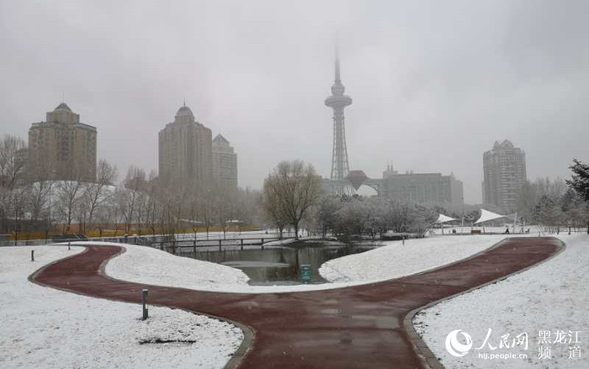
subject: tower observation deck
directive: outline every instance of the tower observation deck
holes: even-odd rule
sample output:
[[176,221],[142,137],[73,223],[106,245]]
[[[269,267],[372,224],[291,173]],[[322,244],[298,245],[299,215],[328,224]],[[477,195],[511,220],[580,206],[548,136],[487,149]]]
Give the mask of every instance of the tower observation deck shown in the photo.
[[346,179],[349,172],[349,167],[345,133],[345,127],[344,108],[352,104],[352,99],[348,96],[344,95],[345,88],[341,82],[340,75],[340,66],[339,57],[336,52],[335,65],[335,78],[334,83],[331,88],[332,95],[326,98],[325,105],[333,109],[333,139],[332,162],[330,179],[335,183],[339,184],[336,190],[340,194],[344,192]]

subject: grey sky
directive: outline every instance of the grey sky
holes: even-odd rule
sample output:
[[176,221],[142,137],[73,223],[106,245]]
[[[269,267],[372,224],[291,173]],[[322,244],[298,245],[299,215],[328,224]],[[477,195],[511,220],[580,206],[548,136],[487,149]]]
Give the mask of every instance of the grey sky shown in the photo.
[[299,158],[312,163],[322,175],[329,176],[332,135],[331,112],[323,103],[333,81],[333,40],[339,34],[343,84],[355,103],[345,110],[350,169],[362,169],[371,177],[380,177],[388,162],[400,170],[453,172],[464,182],[466,202],[481,202],[482,154],[497,140],[508,139],[526,151],[528,178],[566,176],[572,157],[588,161],[587,129],[589,113],[589,1],[347,1],[186,1],[0,1],[0,132],[26,136],[30,123],[44,120],[46,111],[52,110],[63,98],[86,123],[98,126],[99,156],[117,164],[122,173],[130,163],[148,169],[157,169],[157,133],[172,118],[184,99],[200,121],[232,142],[239,155],[240,185],[260,188],[263,178],[279,160]]

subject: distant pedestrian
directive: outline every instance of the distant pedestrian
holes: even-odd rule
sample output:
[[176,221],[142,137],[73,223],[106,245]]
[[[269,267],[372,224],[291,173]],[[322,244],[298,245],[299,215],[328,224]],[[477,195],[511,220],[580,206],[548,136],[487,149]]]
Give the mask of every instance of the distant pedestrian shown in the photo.
[[506,229],[504,233],[507,234],[511,233],[509,232],[509,228],[507,226]]

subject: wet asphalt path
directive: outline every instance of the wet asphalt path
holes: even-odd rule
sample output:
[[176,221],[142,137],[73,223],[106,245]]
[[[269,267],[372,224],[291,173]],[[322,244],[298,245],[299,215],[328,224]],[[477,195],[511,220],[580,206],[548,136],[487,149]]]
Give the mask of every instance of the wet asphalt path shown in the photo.
[[403,327],[403,319],[417,308],[490,282],[534,265],[560,251],[565,246],[555,238],[515,238],[505,240],[489,250],[453,264],[419,274],[372,284],[322,291],[269,294],[244,294],[207,292],[139,284],[116,280],[104,275],[104,264],[123,250],[118,246],[89,246],[85,252],[44,267],[30,278],[36,283],[89,296],[134,303],[141,303],[141,289],[149,288],[149,304],[173,307],[224,318],[241,324],[242,328],[250,327],[249,337],[229,366],[243,368],[426,368],[427,349],[415,349],[423,344]]

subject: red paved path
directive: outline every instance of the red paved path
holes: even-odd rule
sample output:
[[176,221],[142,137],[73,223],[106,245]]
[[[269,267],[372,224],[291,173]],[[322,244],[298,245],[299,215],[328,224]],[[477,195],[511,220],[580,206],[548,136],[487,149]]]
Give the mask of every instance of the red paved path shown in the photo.
[[558,252],[563,246],[560,241],[550,238],[515,238],[504,241],[494,248],[465,260],[424,273],[367,285],[322,291],[272,294],[242,294],[206,292],[138,284],[116,280],[104,276],[102,270],[106,261],[121,251],[120,247],[90,246],[87,251],[43,268],[31,278],[38,283],[86,295],[127,302],[140,303],[141,288],[149,288],[149,303],[179,308],[226,318],[247,325],[256,332],[252,346],[238,368],[421,368],[425,365],[415,352],[409,336],[402,326],[403,319],[411,310],[489,282],[533,265]]

